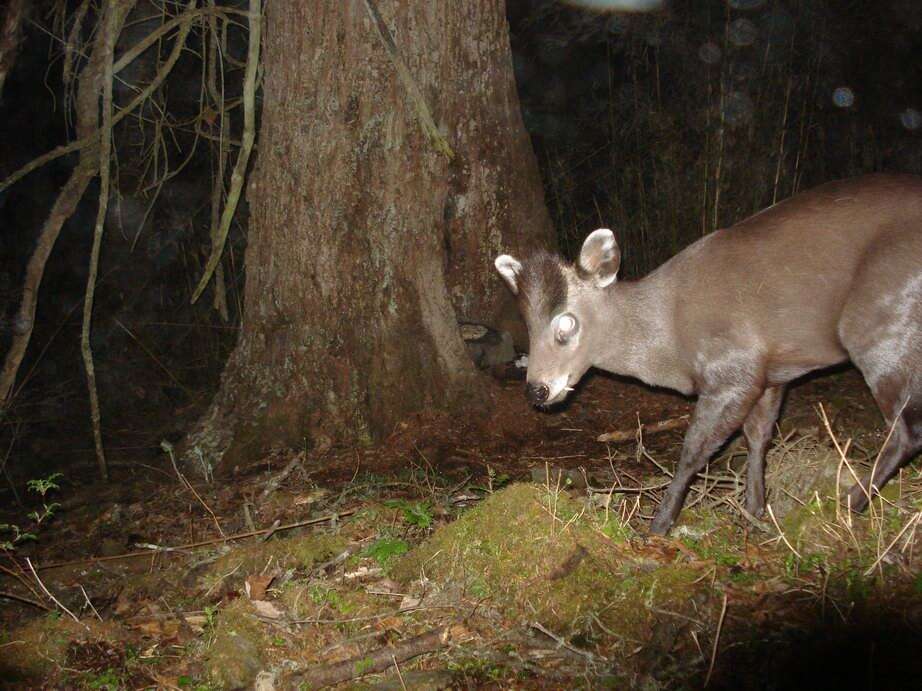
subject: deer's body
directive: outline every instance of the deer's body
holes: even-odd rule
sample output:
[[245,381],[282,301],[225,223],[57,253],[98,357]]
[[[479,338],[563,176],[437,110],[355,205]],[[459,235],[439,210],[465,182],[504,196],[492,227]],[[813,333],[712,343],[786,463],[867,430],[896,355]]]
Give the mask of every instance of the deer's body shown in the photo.
[[[807,372],[851,359],[863,374],[894,433],[878,464],[872,486],[879,488],[922,446],[922,179],[906,176],[876,175],[824,185],[784,201],[729,228],[705,236],[639,282],[615,282],[620,255],[610,231],[600,229],[589,236],[575,267],[541,255],[521,262],[503,255],[496,265],[518,297],[530,334],[529,394],[538,405],[559,401],[591,365],[699,397],[677,471],[651,529],[665,533],[680,511],[692,479],[729,435],[741,427],[749,445],[747,509],[758,516],[764,508],[764,457],[786,384]],[[865,508],[868,486],[853,488],[849,498],[854,510]],[[550,283],[552,298],[543,293]]]

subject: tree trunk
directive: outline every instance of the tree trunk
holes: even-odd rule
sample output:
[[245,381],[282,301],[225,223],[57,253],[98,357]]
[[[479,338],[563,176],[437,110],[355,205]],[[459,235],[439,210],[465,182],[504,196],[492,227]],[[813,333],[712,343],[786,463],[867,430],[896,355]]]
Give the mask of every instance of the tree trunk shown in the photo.
[[[313,0],[266,3],[264,92],[257,163],[249,185],[250,218],[243,330],[210,410],[186,441],[186,459],[231,464],[273,445],[302,445],[318,434],[346,443],[369,442],[389,432],[408,414],[430,407],[454,411],[487,385],[476,374],[459,335],[457,320],[472,320],[511,329],[516,309],[491,264],[496,253],[552,244],[553,237],[534,157],[520,117],[503,0],[432,2],[428,0]],[[427,112],[453,153],[452,158],[424,133]]]

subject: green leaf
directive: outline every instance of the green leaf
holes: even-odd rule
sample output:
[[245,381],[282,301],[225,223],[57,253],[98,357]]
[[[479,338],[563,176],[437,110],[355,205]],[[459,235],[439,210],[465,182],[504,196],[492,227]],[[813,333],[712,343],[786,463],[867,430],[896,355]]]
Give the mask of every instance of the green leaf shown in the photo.
[[363,552],[363,556],[369,557],[375,559],[382,567],[386,566],[389,561],[396,557],[404,554],[409,551],[409,544],[402,539],[385,537],[379,539]]

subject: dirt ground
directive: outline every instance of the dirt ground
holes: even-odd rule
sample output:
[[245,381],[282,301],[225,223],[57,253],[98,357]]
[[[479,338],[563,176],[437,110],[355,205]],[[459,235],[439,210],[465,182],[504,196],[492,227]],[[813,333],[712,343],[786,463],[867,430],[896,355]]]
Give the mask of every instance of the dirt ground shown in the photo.
[[[400,425],[386,442],[371,449],[281,449],[210,484],[188,485],[177,476],[168,454],[130,466],[118,465],[110,486],[82,485],[65,475],[42,497],[32,491],[21,506],[5,501],[0,520],[36,534],[0,554],[0,679],[6,688],[315,688],[644,688],[910,688],[922,670],[922,577],[918,526],[922,518],[922,473],[917,462],[892,483],[867,516],[851,517],[834,501],[855,474],[865,474],[887,432],[859,374],[849,369],[803,382],[790,392],[769,459],[768,485],[773,513],[763,521],[742,516],[736,505],[744,477],[745,445],[732,439],[698,482],[676,529],[667,539],[647,536],[646,525],[677,457],[691,400],[599,374],[590,378],[560,411],[542,412],[529,408],[514,375],[497,382],[482,411],[465,420],[421,417]],[[27,513],[59,503],[37,527]]]

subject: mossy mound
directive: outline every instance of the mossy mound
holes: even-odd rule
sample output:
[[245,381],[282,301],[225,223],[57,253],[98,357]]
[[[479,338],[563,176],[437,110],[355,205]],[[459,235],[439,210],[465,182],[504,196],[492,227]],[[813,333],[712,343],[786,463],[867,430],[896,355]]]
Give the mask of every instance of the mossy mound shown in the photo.
[[207,675],[210,680],[221,688],[236,689],[250,686],[265,664],[262,651],[266,649],[268,642],[262,626],[256,618],[248,601],[236,600],[220,611],[216,616],[212,638],[206,649],[204,662]]
[[119,635],[116,627],[93,621],[78,623],[69,618],[53,613],[33,620],[0,636],[0,686],[4,682],[22,682],[21,688],[31,687],[26,683],[49,679],[49,675],[68,668],[69,654],[74,646],[97,641],[105,642],[118,639]]
[[654,607],[681,610],[687,605],[697,571],[676,563],[663,564],[644,560],[606,536],[600,518],[563,493],[528,484],[514,484],[494,494],[453,523],[442,528],[392,567],[394,577],[408,581],[423,575],[452,587],[459,585],[473,598],[486,598],[509,617],[538,622],[562,633],[590,632],[594,622],[626,639],[643,640],[650,627]]

